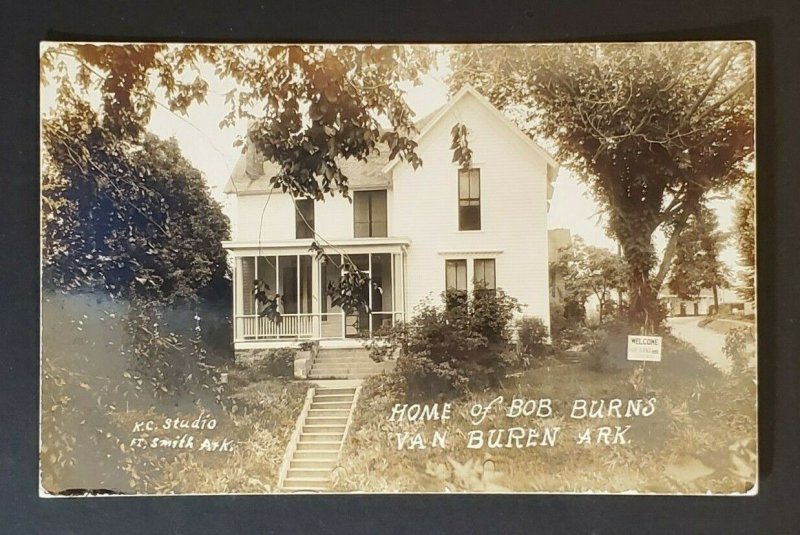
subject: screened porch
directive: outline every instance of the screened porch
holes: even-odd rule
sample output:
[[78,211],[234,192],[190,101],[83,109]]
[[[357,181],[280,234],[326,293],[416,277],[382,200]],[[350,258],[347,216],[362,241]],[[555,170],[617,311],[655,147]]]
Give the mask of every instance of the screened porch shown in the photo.
[[[337,247],[337,253],[328,255],[331,260],[321,260],[305,251],[289,254],[285,251],[277,251],[272,255],[268,249],[259,251],[234,250],[234,342],[239,345],[248,345],[253,342],[284,340],[340,340],[372,337],[384,327],[388,327],[404,319],[405,305],[403,292],[404,268],[404,252],[400,247],[384,248],[368,252],[360,248],[344,249]],[[329,283],[339,278],[344,254],[367,276],[370,283],[364,290],[363,299],[369,308],[347,315],[339,306],[333,306],[327,292]],[[264,314],[264,304],[256,298],[257,291],[262,291],[270,301],[276,298],[279,319],[275,320]]]

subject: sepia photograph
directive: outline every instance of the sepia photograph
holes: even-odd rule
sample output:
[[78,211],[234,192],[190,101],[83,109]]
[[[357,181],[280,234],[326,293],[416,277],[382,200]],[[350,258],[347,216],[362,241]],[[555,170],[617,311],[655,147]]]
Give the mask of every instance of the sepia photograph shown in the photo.
[[316,44],[128,43],[47,41],[40,44],[40,154],[41,308],[39,494],[43,497],[118,495],[348,493],[569,493],[754,496],[758,493],[756,243],[755,48],[753,41],[689,41],[526,44]]

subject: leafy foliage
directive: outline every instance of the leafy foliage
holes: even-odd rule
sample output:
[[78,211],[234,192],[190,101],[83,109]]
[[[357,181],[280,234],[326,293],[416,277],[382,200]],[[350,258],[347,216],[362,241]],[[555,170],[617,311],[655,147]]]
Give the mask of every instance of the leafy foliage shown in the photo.
[[754,333],[753,328],[749,327],[733,328],[726,334],[723,349],[723,353],[731,363],[731,370],[736,377],[743,377],[750,366],[755,364],[754,353],[752,346],[754,342]]
[[597,300],[599,307],[600,323],[604,320],[612,299],[612,291],[619,293],[620,289],[626,286],[626,267],[623,259],[606,249],[598,247],[587,245],[580,236],[574,236],[572,245],[561,252],[553,268],[563,278],[566,294],[563,300],[573,306],[577,306],[584,312],[588,297],[594,295]]
[[[237,410],[212,364],[219,362],[219,350],[207,341],[204,332],[213,325],[186,311],[165,308],[152,303],[142,306],[95,293],[53,293],[45,291],[42,303],[42,382],[41,461],[43,484],[48,491],[59,492],[71,488],[115,489],[124,491],[141,483],[122,470],[131,460],[130,428],[120,429],[111,415],[161,407],[168,412],[179,410],[195,410],[199,405],[211,410]],[[213,317],[212,313],[200,308],[203,317]]]
[[271,377],[285,377],[290,378],[294,377],[294,362],[296,350],[289,348],[276,348],[262,351],[257,351],[254,355],[254,361],[253,365],[258,371],[262,371],[267,375]]
[[532,358],[540,358],[546,354],[546,345],[549,334],[547,327],[541,319],[537,317],[524,317],[516,322],[516,330],[521,352],[522,354]]
[[458,163],[461,169],[470,169],[472,162],[472,151],[469,147],[468,138],[468,130],[464,124],[458,123],[451,128],[452,143],[450,148],[453,152],[452,163]]
[[691,300],[698,297],[702,289],[713,289],[715,293],[719,287],[724,287],[728,285],[727,267],[721,260],[719,255],[726,238],[725,234],[718,231],[718,222],[716,214],[708,207],[701,207],[698,212],[690,217],[678,243],[671,270],[668,286],[672,293],[682,298]]
[[[391,45],[367,46],[341,45],[171,45],[149,44],[129,45],[63,44],[48,49],[42,54],[43,73],[59,73],[61,86],[87,91],[99,81],[105,123],[111,132],[122,137],[135,137],[141,134],[159,97],[163,95],[170,110],[184,114],[191,104],[205,101],[209,84],[203,77],[204,68],[212,66],[217,77],[235,82],[236,86],[224,96],[228,109],[220,124],[228,127],[243,117],[252,121],[247,134],[263,157],[279,164],[281,169],[271,182],[274,186],[299,196],[322,200],[325,193],[337,191],[348,196],[348,177],[341,172],[341,159],[366,159],[381,142],[389,146],[390,158],[399,156],[417,167],[421,162],[414,152],[412,112],[403,99],[402,83],[416,83],[431,63],[432,53],[428,47]],[[65,57],[77,63],[77,74],[71,79]],[[387,131],[380,127],[380,118],[385,118],[391,126]]]
[[409,322],[396,325],[382,332],[380,338],[366,342],[372,358],[378,361],[397,355],[397,365],[393,377],[387,382],[387,388],[394,388],[410,398],[425,398],[440,395],[461,395],[470,388],[496,384],[510,368],[520,363],[511,346],[511,324],[514,312],[520,310],[517,301],[500,290],[488,293],[478,288],[468,298],[450,299],[443,293],[440,306],[424,303],[418,307]]
[[736,239],[740,261],[744,268],[741,274],[741,286],[737,289],[741,297],[748,301],[755,301],[755,270],[756,266],[755,247],[756,242],[755,221],[755,183],[753,174],[747,174],[743,184],[741,196],[736,205],[735,217]]
[[[748,43],[661,43],[631,46],[627,44],[577,44],[554,47],[494,45],[456,47],[451,57],[453,90],[471,82],[501,109],[514,109],[529,132],[550,140],[557,146],[559,158],[590,186],[605,212],[611,233],[620,243],[627,264],[630,321],[646,330],[653,330],[664,318],[656,299],[684,226],[710,191],[725,191],[740,183],[753,150],[753,49]],[[670,229],[671,238],[659,267],[651,238],[657,228]]]
[[220,241],[229,238],[229,224],[219,205],[211,198],[202,175],[183,158],[175,141],[163,141],[149,134],[138,141],[122,141],[102,125],[98,116],[73,95],[63,95],[57,113],[43,122],[45,161],[43,180],[43,213],[44,225],[43,282],[46,288],[65,290],[101,290],[117,297],[151,299],[165,303],[202,298],[225,298],[230,288],[225,252]]

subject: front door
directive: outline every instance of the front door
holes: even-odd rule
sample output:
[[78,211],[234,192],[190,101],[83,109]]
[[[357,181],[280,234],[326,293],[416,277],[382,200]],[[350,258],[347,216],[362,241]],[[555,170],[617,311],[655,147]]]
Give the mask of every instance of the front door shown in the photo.
[[[367,309],[363,308],[347,315],[345,319],[345,338],[361,338],[370,336],[370,316]],[[348,256],[350,259],[364,276],[371,282],[370,259],[371,254],[356,254]],[[368,288],[362,288],[361,300],[369,307],[370,299]]]

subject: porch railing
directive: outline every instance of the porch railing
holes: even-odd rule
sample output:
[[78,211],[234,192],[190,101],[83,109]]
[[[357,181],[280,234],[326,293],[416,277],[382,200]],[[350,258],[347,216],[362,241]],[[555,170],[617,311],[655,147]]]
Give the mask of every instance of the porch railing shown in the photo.
[[314,314],[282,314],[280,322],[275,322],[267,317],[260,317],[256,315],[240,315],[236,316],[235,334],[237,339],[241,340],[264,339],[297,338],[311,338],[314,334]]
[[282,314],[280,322],[275,322],[268,318],[255,315],[236,315],[234,319],[234,333],[236,341],[295,339],[336,339],[370,337],[382,328],[392,326],[397,322],[403,320],[403,313],[399,311],[378,311],[361,315],[347,315],[340,311],[330,311],[323,313]]

